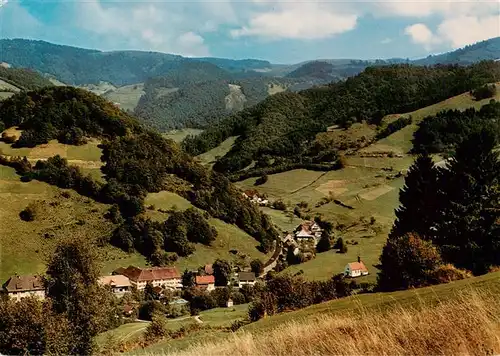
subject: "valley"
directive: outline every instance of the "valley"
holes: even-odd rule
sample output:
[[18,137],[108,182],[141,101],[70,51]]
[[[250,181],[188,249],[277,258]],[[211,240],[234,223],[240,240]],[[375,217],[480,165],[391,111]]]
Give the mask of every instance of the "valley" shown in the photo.
[[[185,57],[155,52],[90,50],[38,41],[0,39],[6,51],[0,52],[0,193],[0,277],[6,298],[0,298],[0,353],[36,353],[32,346],[7,329],[19,330],[48,354],[99,354],[246,355],[287,354],[303,345],[301,356],[342,351],[342,342],[347,343],[345,354],[414,350],[450,354],[472,350],[481,340],[485,350],[497,350],[499,298],[498,214],[500,62],[494,60],[499,37],[455,51],[418,60],[389,59],[383,60],[327,59],[278,66],[267,61]],[[48,302],[18,296],[36,289]],[[31,282],[26,291],[11,290],[25,277]],[[457,324],[455,338],[460,348],[442,336],[450,333]],[[418,332],[412,347],[403,341],[412,335],[412,324]],[[43,332],[32,333],[32,324]],[[476,328],[468,331],[467,321]],[[441,324],[443,331],[431,328]]]

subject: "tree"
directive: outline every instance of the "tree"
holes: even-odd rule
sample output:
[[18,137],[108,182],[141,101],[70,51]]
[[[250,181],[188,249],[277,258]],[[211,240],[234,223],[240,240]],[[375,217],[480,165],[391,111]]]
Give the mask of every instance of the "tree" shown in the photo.
[[213,274],[215,278],[215,285],[218,286],[226,286],[228,283],[230,274],[231,274],[232,269],[231,265],[228,261],[219,259],[217,259],[213,264]]
[[400,236],[410,232],[414,232],[425,238],[431,235],[437,218],[438,199],[437,192],[438,188],[437,179],[437,171],[434,167],[434,164],[430,155],[424,154],[418,156],[413,165],[409,168],[408,173],[405,179],[405,186],[401,189],[399,194],[400,206],[395,212],[396,218],[389,237]]
[[323,233],[316,247],[318,253],[319,252],[324,252],[328,251],[332,248],[330,238],[328,234],[327,233]]
[[459,145],[454,156],[447,167],[442,173],[440,188],[440,199],[443,203],[440,212],[441,216],[434,241],[440,248],[444,259],[459,268],[470,270],[475,274],[482,274],[487,272],[490,266],[500,264],[500,236],[497,222],[500,215],[499,205],[500,193],[499,181],[500,173],[500,164],[497,157],[497,153],[493,151],[497,144],[496,134],[487,128],[473,133]]
[[436,247],[429,241],[424,240],[414,233],[409,233],[404,235],[393,237],[388,239],[380,257],[379,273],[377,277],[378,287],[383,291],[401,290],[415,287],[419,287],[431,284],[436,270],[442,265],[442,259]]
[[145,287],[144,292],[144,300],[149,301],[157,300],[159,299],[159,295],[154,290],[154,288],[151,282],[148,282]]
[[336,242],[333,248],[336,249],[338,249],[339,253],[347,253],[348,250],[346,242],[344,241],[342,237],[339,237]]
[[258,276],[262,274],[264,270],[264,266],[263,262],[259,259],[254,259],[256,260],[251,261],[250,265],[252,272],[254,272],[256,276]]
[[195,286],[195,277],[194,273],[191,272],[186,269],[183,274],[182,277],[182,284],[184,288],[190,288]]
[[94,349],[93,338],[100,332],[105,330],[116,319],[113,311],[116,310],[112,304],[112,297],[108,291],[98,285],[97,281],[99,277],[99,267],[97,263],[97,255],[94,248],[87,239],[80,238],[63,241],[59,244],[48,262],[47,277],[47,295],[50,299],[55,313],[66,316],[70,322],[73,340],[69,354],[90,355]]

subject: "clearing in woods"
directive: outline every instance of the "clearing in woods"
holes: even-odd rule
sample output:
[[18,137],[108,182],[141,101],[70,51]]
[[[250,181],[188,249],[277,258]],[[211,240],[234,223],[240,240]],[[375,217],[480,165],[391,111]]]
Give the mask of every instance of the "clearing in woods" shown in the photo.
[[228,84],[230,92],[230,94],[225,97],[225,101],[226,109],[228,110],[232,110],[239,111],[244,109],[245,103],[247,100],[241,89],[241,86],[232,84]]
[[136,107],[141,97],[141,96],[145,94],[144,87],[144,82],[120,87],[108,91],[102,94],[102,96],[112,102],[120,104],[120,108],[127,110],[133,111]]

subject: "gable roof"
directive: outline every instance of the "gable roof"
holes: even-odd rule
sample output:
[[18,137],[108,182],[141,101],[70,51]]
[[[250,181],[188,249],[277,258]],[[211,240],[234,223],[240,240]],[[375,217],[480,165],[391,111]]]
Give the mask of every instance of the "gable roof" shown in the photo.
[[99,279],[99,283],[102,285],[108,285],[112,287],[130,287],[131,285],[129,278],[123,275],[112,275],[110,276],[101,276]]
[[196,284],[199,285],[204,285],[213,284],[215,283],[215,279],[213,275],[208,275],[206,276],[196,276]]
[[11,276],[8,280],[3,286],[6,291],[10,293],[13,292],[18,292],[33,291],[44,290],[43,280],[41,276],[33,275],[23,275],[21,276]]
[[348,263],[348,265],[351,271],[355,271],[359,270],[361,271],[368,272],[368,270],[362,261],[360,262],[356,262]]
[[242,281],[254,281],[256,280],[255,273],[251,272],[239,272],[238,275],[239,280]]
[[145,282],[157,280],[179,279],[182,277],[176,267],[163,267],[143,268],[133,267],[135,266],[130,266],[122,271],[123,275],[127,276],[131,280],[137,282]]

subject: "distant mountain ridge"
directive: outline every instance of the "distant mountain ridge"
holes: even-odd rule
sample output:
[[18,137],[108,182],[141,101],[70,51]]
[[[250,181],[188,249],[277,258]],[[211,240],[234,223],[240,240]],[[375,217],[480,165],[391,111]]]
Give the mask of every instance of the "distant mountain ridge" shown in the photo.
[[104,52],[96,50],[53,44],[45,41],[18,39],[2,39],[0,43],[0,62],[6,62],[16,67],[30,68],[53,76],[65,83],[74,85],[89,84],[97,84],[102,81],[109,82],[117,86],[142,82],[151,77],[161,76],[178,68],[182,63],[191,62],[208,62],[230,71],[239,71],[243,72],[254,69],[269,70],[270,62],[258,60],[237,60],[213,58],[188,58],[176,55],[154,52],[132,51],[118,51]]

